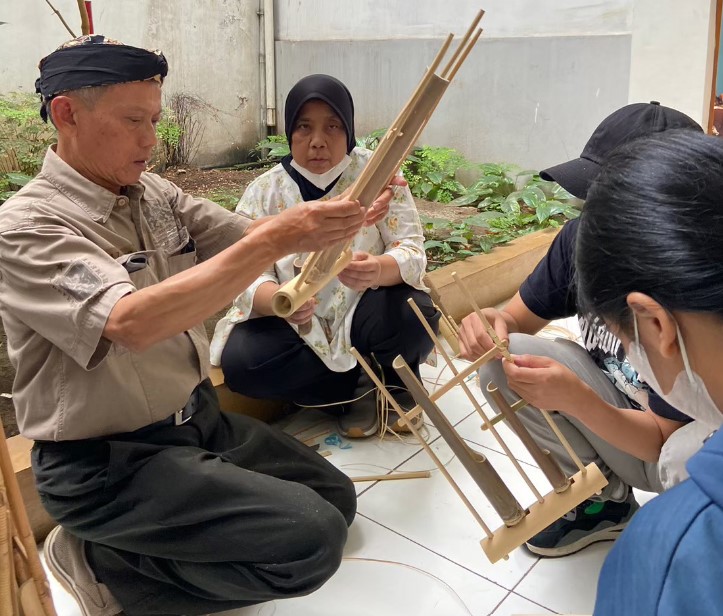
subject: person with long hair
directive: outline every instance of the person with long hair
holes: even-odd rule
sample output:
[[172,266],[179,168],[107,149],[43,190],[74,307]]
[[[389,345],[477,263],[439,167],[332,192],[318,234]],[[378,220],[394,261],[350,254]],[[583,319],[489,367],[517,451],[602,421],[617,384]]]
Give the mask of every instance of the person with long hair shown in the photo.
[[[578,231],[576,258],[579,304],[588,312],[603,320],[622,342],[630,361],[642,378],[668,402],[704,426],[709,435],[702,449],[688,461],[689,478],[641,508],[608,556],[599,581],[595,615],[712,614],[721,612],[720,555],[723,545],[723,433],[718,429],[723,421],[723,380],[720,376],[723,349],[723,140],[688,131],[672,131],[640,139],[616,151],[608,160],[589,193]],[[656,425],[649,417],[640,430],[656,431]],[[581,409],[579,418],[584,424],[596,421]]]

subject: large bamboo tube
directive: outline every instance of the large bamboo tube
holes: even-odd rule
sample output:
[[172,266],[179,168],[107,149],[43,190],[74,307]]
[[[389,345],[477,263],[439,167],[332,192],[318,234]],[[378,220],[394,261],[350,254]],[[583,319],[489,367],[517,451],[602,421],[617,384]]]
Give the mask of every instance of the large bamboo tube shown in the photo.
[[564,492],[570,485],[570,481],[566,476],[555,459],[551,456],[550,452],[541,448],[535,441],[515,412],[494,383],[490,382],[487,386],[487,390],[510,427],[517,435],[547,478],[557,493]]
[[392,365],[415,400],[423,409],[475,482],[480,488],[492,506],[507,526],[513,526],[523,520],[525,516],[525,512],[517,500],[484,455],[470,448],[459,436],[447,418],[429,397],[426,391],[402,357],[398,355]]

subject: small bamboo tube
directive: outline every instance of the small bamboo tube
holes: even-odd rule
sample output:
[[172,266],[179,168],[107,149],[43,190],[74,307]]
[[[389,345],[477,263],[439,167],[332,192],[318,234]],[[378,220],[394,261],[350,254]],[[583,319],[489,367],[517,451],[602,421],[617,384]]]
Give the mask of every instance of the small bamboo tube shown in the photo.
[[458,339],[456,334],[449,323],[443,314],[439,322],[440,332],[444,338],[450,346],[455,355],[459,355],[460,349]]
[[[538,502],[543,502],[543,497],[515,457],[504,440],[498,432],[495,427],[490,424],[490,421],[483,409],[468,387],[464,380],[456,379],[466,395],[484,422],[515,468],[533,493]],[[413,299],[409,297],[408,302],[435,345],[438,350],[443,356],[454,375],[458,377],[459,373],[440,341],[438,337],[431,328]],[[506,346],[499,346],[498,350],[504,349],[506,352]]]
[[46,616],[57,616],[52,601],[49,584],[39,557],[34,537],[29,523],[25,506],[13,468],[3,428],[0,423],[0,471],[3,476],[6,488],[8,501],[13,517],[14,525],[28,558],[28,564],[37,594]]
[[431,477],[431,473],[428,471],[414,471],[410,472],[398,472],[380,475],[373,475],[350,477],[353,482],[366,482],[385,481],[398,480],[422,478],[427,478]]
[[570,481],[566,476],[555,459],[551,455],[549,451],[542,449],[532,437],[515,412],[494,383],[490,382],[487,386],[487,390],[510,427],[515,432],[549,481],[557,493],[564,492],[570,485]]
[[407,416],[403,410],[358,351],[352,347],[351,352],[368,375],[385,397],[409,428],[420,444],[460,498],[474,518],[486,534],[488,538],[492,538],[493,534],[488,526],[452,477],[449,472],[411,421],[407,420]]
[[[12,552],[10,512],[6,504],[2,503],[0,506],[0,616],[12,616],[15,610],[14,603],[14,589],[16,584],[13,561]],[[0,491],[0,501],[5,493]]]
[[459,436],[450,422],[437,406],[428,396],[424,388],[401,356],[397,356],[393,363],[393,367],[417,402],[421,405],[447,443],[507,526],[513,526],[523,520],[525,516],[525,511],[484,455],[470,448]]

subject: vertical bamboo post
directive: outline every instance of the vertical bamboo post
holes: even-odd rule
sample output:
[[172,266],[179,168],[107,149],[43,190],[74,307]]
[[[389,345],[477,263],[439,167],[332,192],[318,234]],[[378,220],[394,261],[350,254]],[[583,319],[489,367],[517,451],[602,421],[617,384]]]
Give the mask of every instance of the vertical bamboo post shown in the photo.
[[28,564],[39,599],[47,616],[57,616],[52,601],[49,584],[39,557],[34,537],[29,523],[25,506],[13,468],[3,428],[0,423],[0,468],[5,482],[8,499],[14,522],[22,545],[27,555]]

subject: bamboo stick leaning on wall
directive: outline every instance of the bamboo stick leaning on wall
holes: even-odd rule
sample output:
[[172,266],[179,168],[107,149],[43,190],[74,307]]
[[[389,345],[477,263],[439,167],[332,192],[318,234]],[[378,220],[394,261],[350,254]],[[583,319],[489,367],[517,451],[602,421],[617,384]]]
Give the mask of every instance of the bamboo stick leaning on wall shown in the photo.
[[[411,150],[453,78],[481,35],[482,30],[477,27],[484,13],[481,9],[476,16],[456,50],[439,76],[436,72],[449,49],[454,37],[449,34],[440,50],[407,103],[382,139],[351,189],[349,199],[358,200],[364,208],[369,207],[389,183]],[[310,254],[296,277],[282,286],[272,297],[272,309],[277,316],[286,318],[290,316],[342,271],[352,259],[351,241],[341,243],[324,250]]]

